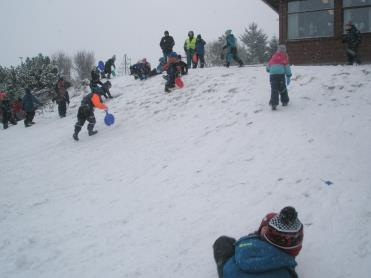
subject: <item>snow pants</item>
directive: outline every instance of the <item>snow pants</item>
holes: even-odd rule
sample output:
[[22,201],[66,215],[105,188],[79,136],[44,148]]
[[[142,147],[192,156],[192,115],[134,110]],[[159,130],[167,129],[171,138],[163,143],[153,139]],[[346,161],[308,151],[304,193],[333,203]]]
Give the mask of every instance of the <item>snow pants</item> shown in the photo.
[[227,67],[229,66],[232,60],[232,59],[236,61],[241,67],[243,64],[243,63],[241,59],[239,57],[237,52],[237,48],[235,47],[231,47],[233,48],[228,48],[228,51],[226,57]]
[[27,111],[26,110],[25,115],[26,113],[24,123],[26,127],[32,124],[35,114],[35,113],[34,109],[33,111]]
[[13,117],[10,111],[2,111],[2,118],[3,128],[6,129],[8,128],[9,124],[9,122],[14,125],[18,124],[17,123],[16,119],[14,118]]
[[192,58],[195,52],[195,50],[193,49],[187,49],[186,53],[187,57],[187,67],[190,68],[191,68],[191,66],[192,64],[194,69],[195,68],[198,66],[194,63],[193,64]]
[[60,100],[62,101],[58,101],[58,112],[60,117],[65,117],[66,115],[67,105],[65,100]]
[[218,276],[219,278],[223,278],[223,269],[226,262],[234,255],[235,251],[235,247],[234,245],[236,241],[234,238],[229,237],[225,236],[222,236],[217,239],[213,245],[213,252],[215,263],[216,261]]
[[89,134],[93,131],[96,121],[94,113],[94,109],[88,105],[83,105],[79,107],[79,108],[77,116],[77,122],[75,125],[75,134],[78,134],[81,130],[86,121],[88,121],[88,124],[87,129],[89,133]]
[[270,76],[271,92],[271,96],[269,104],[273,106],[277,106],[279,103],[279,97],[280,95],[281,99],[282,104],[287,104],[289,101],[288,93],[286,85],[286,79],[285,74],[272,74]]

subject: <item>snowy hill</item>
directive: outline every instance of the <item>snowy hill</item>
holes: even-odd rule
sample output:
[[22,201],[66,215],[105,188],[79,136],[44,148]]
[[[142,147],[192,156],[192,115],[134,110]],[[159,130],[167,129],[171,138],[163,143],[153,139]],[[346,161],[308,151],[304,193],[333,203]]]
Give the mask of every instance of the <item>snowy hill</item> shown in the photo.
[[111,93],[118,97],[106,102],[117,119],[115,125],[109,128],[103,124],[103,112],[96,110],[98,135],[89,138],[84,125],[79,142],[73,142],[72,135],[80,96],[73,98],[66,118],[59,119],[56,111],[35,116],[36,125],[27,129],[21,124],[0,132],[1,151],[0,170],[0,278],[21,277],[56,278],[131,277],[208,278],[217,277],[211,246],[218,236],[227,235],[239,238],[257,229],[262,217],[287,205],[295,206],[305,227],[304,247],[298,258],[298,272],[301,278],[367,278],[371,270],[371,184],[370,180],[371,158],[371,66],[339,67],[293,67],[293,80],[289,90],[291,101],[288,107],[279,106],[277,111],[271,111],[268,105],[270,88],[264,67],[196,69],[183,79],[187,87],[168,94],[163,92],[164,80],[159,76],[146,81],[137,81],[129,77],[114,79]]

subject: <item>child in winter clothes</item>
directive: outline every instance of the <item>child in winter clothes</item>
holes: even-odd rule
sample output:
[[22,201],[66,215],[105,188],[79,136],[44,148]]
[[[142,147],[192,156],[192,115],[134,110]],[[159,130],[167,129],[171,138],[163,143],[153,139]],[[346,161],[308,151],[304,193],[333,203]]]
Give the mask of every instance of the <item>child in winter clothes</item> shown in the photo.
[[69,95],[67,90],[66,89],[64,78],[60,77],[55,87],[55,92],[56,94],[54,98],[53,99],[58,105],[58,112],[60,117],[62,118],[66,116],[67,104],[69,105],[70,101],[69,100]]
[[206,43],[202,38],[200,34],[198,36],[197,34],[196,45],[196,49],[195,51],[198,59],[196,66],[196,68],[199,60],[200,63],[200,67],[203,68],[205,64],[205,58],[204,60],[205,50],[205,45]]
[[2,116],[3,128],[5,129],[9,128],[8,127],[9,122],[14,125],[18,124],[17,123],[16,119],[14,118],[11,110],[11,106],[8,98],[6,94],[4,94],[1,103],[1,108]]
[[78,134],[81,130],[83,125],[84,125],[85,121],[88,121],[88,125],[87,128],[89,136],[95,135],[97,132],[94,128],[96,121],[94,113],[94,107],[104,110],[108,110],[108,107],[102,103],[101,95],[102,91],[100,87],[93,87],[92,92],[84,97],[78,110],[77,119],[75,126],[75,130],[73,135],[73,139],[79,141]]
[[168,61],[165,65],[164,68],[164,70],[166,70],[168,75],[167,77],[167,81],[165,85],[165,92],[170,92],[170,89],[175,87],[175,78],[179,75],[180,71],[179,67],[177,65],[178,60],[177,58],[177,54],[174,52],[173,52],[169,54]]
[[242,238],[237,241],[232,238],[224,236],[218,238],[213,245],[214,253],[214,258],[216,262],[219,278],[256,278],[260,277],[265,278],[298,278],[295,269],[297,264],[295,258],[299,253],[302,247],[303,235],[303,225],[297,217],[297,213],[294,207],[284,207],[279,214],[275,213],[270,213],[263,219],[258,231]]
[[287,106],[289,99],[286,84],[289,85],[291,76],[292,75],[289,63],[285,45],[279,45],[276,53],[272,57],[269,61],[266,70],[270,73],[271,95],[269,104],[272,106],[272,110],[276,110],[276,108],[279,103],[279,96],[280,94],[282,105]]
[[176,63],[176,66],[180,69],[180,73],[182,76],[187,74],[188,72],[188,67],[186,63],[182,61],[182,59],[181,55],[178,55],[177,57],[178,59]]
[[42,104],[36,97],[32,95],[31,91],[28,87],[26,90],[25,88],[25,94],[22,101],[23,109],[24,110],[26,114],[24,122],[25,126],[25,127],[29,127],[34,124],[36,123],[33,121],[35,114],[36,106],[35,108],[35,103],[41,106],[42,106]]
[[242,61],[239,57],[237,52],[237,43],[236,39],[232,33],[232,31],[231,30],[227,30],[225,33],[226,37],[226,45],[222,48],[224,49],[222,50],[227,49],[226,60],[226,67],[229,67],[232,60],[232,58],[237,62],[238,62],[240,67],[244,66]]

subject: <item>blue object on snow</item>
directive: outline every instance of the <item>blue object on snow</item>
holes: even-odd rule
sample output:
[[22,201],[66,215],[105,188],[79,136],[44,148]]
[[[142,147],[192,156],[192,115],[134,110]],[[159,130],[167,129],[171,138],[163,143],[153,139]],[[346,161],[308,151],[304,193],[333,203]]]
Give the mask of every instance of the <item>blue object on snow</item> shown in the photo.
[[103,61],[99,61],[98,64],[97,68],[102,72],[104,71],[104,69],[105,65]]
[[113,114],[108,113],[108,111],[106,111],[106,114],[104,118],[104,121],[107,126],[113,125],[115,121],[115,119],[113,115]]
[[327,185],[329,186],[333,184],[334,183],[330,181],[326,181],[322,179],[320,180],[322,181]]

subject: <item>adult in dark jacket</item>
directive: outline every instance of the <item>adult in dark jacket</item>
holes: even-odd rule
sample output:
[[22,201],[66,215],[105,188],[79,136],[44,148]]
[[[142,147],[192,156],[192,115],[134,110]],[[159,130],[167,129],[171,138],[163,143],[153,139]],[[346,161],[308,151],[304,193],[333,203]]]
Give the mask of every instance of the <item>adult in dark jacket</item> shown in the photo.
[[62,118],[66,116],[67,104],[69,105],[70,102],[69,97],[68,91],[66,89],[66,85],[64,80],[61,76],[55,86],[55,92],[56,94],[53,100],[55,100],[58,105],[58,112],[60,117]]
[[116,68],[115,63],[116,57],[114,54],[113,57],[107,60],[105,64],[104,71],[104,77],[106,73],[109,80],[112,73],[112,68],[113,66],[115,70]]
[[75,126],[73,137],[74,141],[78,141],[79,139],[78,135],[82,128],[82,127],[87,120],[88,124],[87,128],[89,137],[90,136],[94,135],[98,132],[94,128],[96,120],[94,113],[94,107],[104,110],[108,109],[106,105],[102,101],[101,96],[101,92],[100,88],[96,87],[91,90],[93,91],[84,97],[78,110],[77,119]]
[[[196,47],[195,52],[197,56],[198,59],[197,59],[200,63],[200,67],[203,68],[205,64],[204,56],[205,54],[205,45],[206,43],[202,38],[200,34],[198,35],[197,36],[196,43]],[[197,68],[197,65],[196,66]]]
[[26,128],[27,127],[28,127],[36,123],[33,121],[35,114],[36,107],[35,104],[42,106],[42,104],[36,97],[32,95],[31,90],[28,88],[25,89],[25,94],[22,101],[23,105],[23,110],[24,110],[26,114],[24,122]]
[[355,63],[359,64],[361,63],[358,52],[358,48],[361,42],[361,34],[359,30],[350,22],[348,22],[345,26],[346,34],[342,42],[346,42],[347,44],[346,55],[347,53],[348,64],[351,65],[355,62]]
[[173,48],[175,44],[175,42],[172,36],[170,36],[168,31],[165,31],[163,36],[160,42],[160,46],[162,50],[164,59],[165,59],[165,63],[167,62],[167,58],[169,54],[173,51]]
[[4,95],[4,97],[2,101],[1,102],[1,108],[2,116],[3,128],[6,129],[8,128],[9,122],[14,125],[18,124],[17,123],[16,119],[13,116],[9,99],[8,99],[7,95]]
[[263,220],[257,232],[241,238],[237,241],[232,238],[224,236],[218,238],[213,245],[214,256],[217,266],[218,274],[219,278],[298,278],[295,269],[296,265],[295,258],[299,253],[302,247],[303,235],[303,225],[297,217],[297,211],[292,207],[284,207],[279,214],[275,213],[269,213]]

